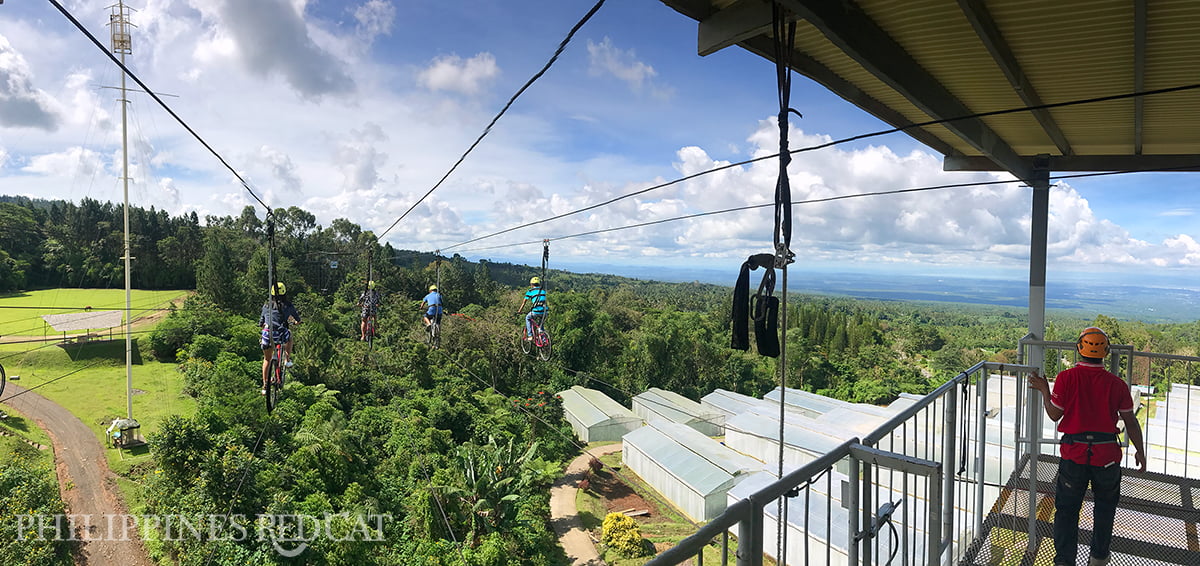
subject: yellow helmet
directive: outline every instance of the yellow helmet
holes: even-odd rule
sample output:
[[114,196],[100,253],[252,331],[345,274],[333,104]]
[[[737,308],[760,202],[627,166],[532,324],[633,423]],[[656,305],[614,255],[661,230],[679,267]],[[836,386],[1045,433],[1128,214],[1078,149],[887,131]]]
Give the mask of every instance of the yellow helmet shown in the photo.
[[536,276],[535,276],[530,279],[530,285],[540,285],[540,278]]
[[1108,355],[1110,348],[1110,341],[1108,335],[1101,329],[1097,327],[1089,327],[1082,330],[1077,341],[1077,349],[1080,356],[1091,358],[1103,358]]
[[428,287],[428,291],[432,292],[437,290],[437,286],[435,285],[431,285]]
[[370,289],[374,289],[376,285],[375,281],[372,280],[368,282],[368,288]]
[[270,294],[273,296],[282,295],[286,295],[286,285],[282,282],[276,282],[275,287]]

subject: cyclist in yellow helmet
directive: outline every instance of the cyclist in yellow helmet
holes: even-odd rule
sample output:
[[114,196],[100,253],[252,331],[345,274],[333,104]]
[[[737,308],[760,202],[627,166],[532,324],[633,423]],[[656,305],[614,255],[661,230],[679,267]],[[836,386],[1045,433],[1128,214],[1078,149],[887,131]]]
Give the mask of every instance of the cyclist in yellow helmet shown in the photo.
[[540,278],[535,276],[530,279],[530,288],[524,295],[521,303],[518,309],[518,314],[523,313],[527,302],[531,305],[531,309],[526,316],[524,340],[531,340],[532,330],[532,321],[536,318],[539,324],[542,324],[548,311],[547,303],[546,292],[542,287]]
[[427,330],[435,318],[440,323],[443,311],[443,299],[436,285],[430,285],[428,288],[428,293],[422,300],[420,308],[427,308],[423,316],[423,322]]
[[263,383],[262,394],[266,395],[266,385],[268,377],[268,365],[272,355],[272,344],[282,343],[284,347],[285,367],[293,367],[292,357],[293,341],[288,322],[301,323],[300,314],[288,297],[286,287],[283,282],[276,282],[275,286],[271,291],[269,300],[263,305],[260,316],[259,324],[262,328],[260,344],[263,351],[263,363],[262,367]]

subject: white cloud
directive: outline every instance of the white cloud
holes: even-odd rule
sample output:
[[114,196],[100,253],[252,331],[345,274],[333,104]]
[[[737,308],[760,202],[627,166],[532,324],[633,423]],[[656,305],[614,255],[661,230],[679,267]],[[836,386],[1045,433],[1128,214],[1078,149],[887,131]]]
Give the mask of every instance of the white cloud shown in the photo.
[[353,10],[358,26],[359,32],[367,43],[372,42],[378,36],[390,34],[396,15],[396,8],[392,3],[386,0],[369,0]]
[[595,76],[611,75],[628,84],[632,90],[639,93],[648,92],[653,96],[664,100],[673,97],[674,90],[657,84],[654,80],[658,73],[652,66],[637,59],[634,49],[625,50],[615,47],[609,37],[605,37],[599,44],[589,40],[587,46],[590,64],[589,72]]
[[32,75],[25,59],[20,52],[14,48],[6,37],[0,35],[0,126],[15,128],[33,128],[50,131],[57,129],[60,122],[56,104],[49,94],[33,85]]
[[1174,217],[1185,216],[1191,216],[1195,214],[1194,209],[1190,208],[1178,208],[1174,209],[1163,211],[1158,214],[1160,216]]
[[105,170],[105,161],[102,155],[92,150],[76,146],[61,152],[39,155],[32,157],[27,165],[21,168],[23,172],[51,177],[66,178],[89,177]]
[[486,86],[500,74],[492,53],[484,52],[465,60],[456,55],[444,55],[436,58],[418,74],[418,83],[430,91],[450,91],[470,95],[480,94]]

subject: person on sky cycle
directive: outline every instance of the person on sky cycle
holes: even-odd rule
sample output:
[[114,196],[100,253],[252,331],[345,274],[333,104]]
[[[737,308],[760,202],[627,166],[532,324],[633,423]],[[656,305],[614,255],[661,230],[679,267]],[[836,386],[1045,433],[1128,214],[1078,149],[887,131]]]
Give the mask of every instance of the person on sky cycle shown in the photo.
[[518,308],[518,314],[523,313],[526,302],[530,303],[531,307],[530,311],[526,316],[524,340],[532,340],[532,321],[536,318],[539,325],[543,324],[544,319],[548,311],[546,296],[546,292],[541,286],[540,278],[535,276],[530,279],[530,288],[524,295],[521,304]]
[[375,281],[372,280],[367,283],[367,288],[362,294],[357,303],[361,309],[360,340],[366,340],[368,322],[375,323],[377,311],[381,301],[381,295],[375,288]]
[[293,367],[291,356],[293,345],[289,322],[301,323],[300,314],[290,300],[286,293],[286,286],[281,282],[276,282],[275,287],[271,289],[270,298],[263,306],[260,316],[259,323],[262,328],[260,344],[263,351],[263,362],[262,367],[263,387],[261,393],[265,395],[268,381],[268,366],[273,353],[273,344],[283,344],[284,354],[284,367]]
[[436,285],[430,285],[428,289],[429,293],[423,298],[420,308],[427,308],[423,317],[423,322],[427,330],[435,319],[440,323],[443,310],[443,299],[441,295],[438,291]]

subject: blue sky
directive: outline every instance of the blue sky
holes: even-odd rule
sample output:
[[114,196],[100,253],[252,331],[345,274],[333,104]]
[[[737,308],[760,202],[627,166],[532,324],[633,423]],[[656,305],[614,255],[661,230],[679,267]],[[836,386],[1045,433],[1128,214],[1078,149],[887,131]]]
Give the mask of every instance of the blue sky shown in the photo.
[[[543,63],[592,2],[571,0],[426,2],[384,0],[136,0],[131,67],[157,91],[179,95],[166,101],[237,169],[272,206],[300,206],[315,213],[322,225],[343,216],[380,233],[444,174],[504,103]],[[523,95],[482,144],[436,193],[387,235],[395,247],[433,250],[720,165],[776,151],[774,67],[737,47],[699,58],[695,22],[652,0],[610,0],[579,33],[554,68]],[[50,198],[119,200],[120,112],[114,91],[98,88],[119,81],[114,67],[46,1],[0,4],[0,193]],[[795,246],[802,269],[1025,276],[1030,192],[1014,184],[797,206]],[[1161,174],[1073,180],[1052,189],[1049,274],[1099,270],[1125,276],[1194,278],[1200,265],[1195,198],[1196,174]],[[552,258],[560,266],[666,265],[678,269],[735,269],[748,254],[769,249],[771,209],[759,210],[554,242]],[[251,201],[230,173],[145,96],[135,96],[131,111],[132,200],[178,213],[234,214]],[[986,173],[943,173],[940,156],[904,135],[895,134],[799,156],[790,168],[796,200],[929,185],[1007,178]],[[486,246],[548,238],[699,212],[770,202],[776,164],[764,163],[712,175],[598,210],[473,244]],[[805,117],[792,123],[792,148],[888,127],[798,75],[791,101]],[[109,1],[73,0],[66,6],[97,35],[106,39]],[[535,246],[464,254],[533,263],[540,258]]]

